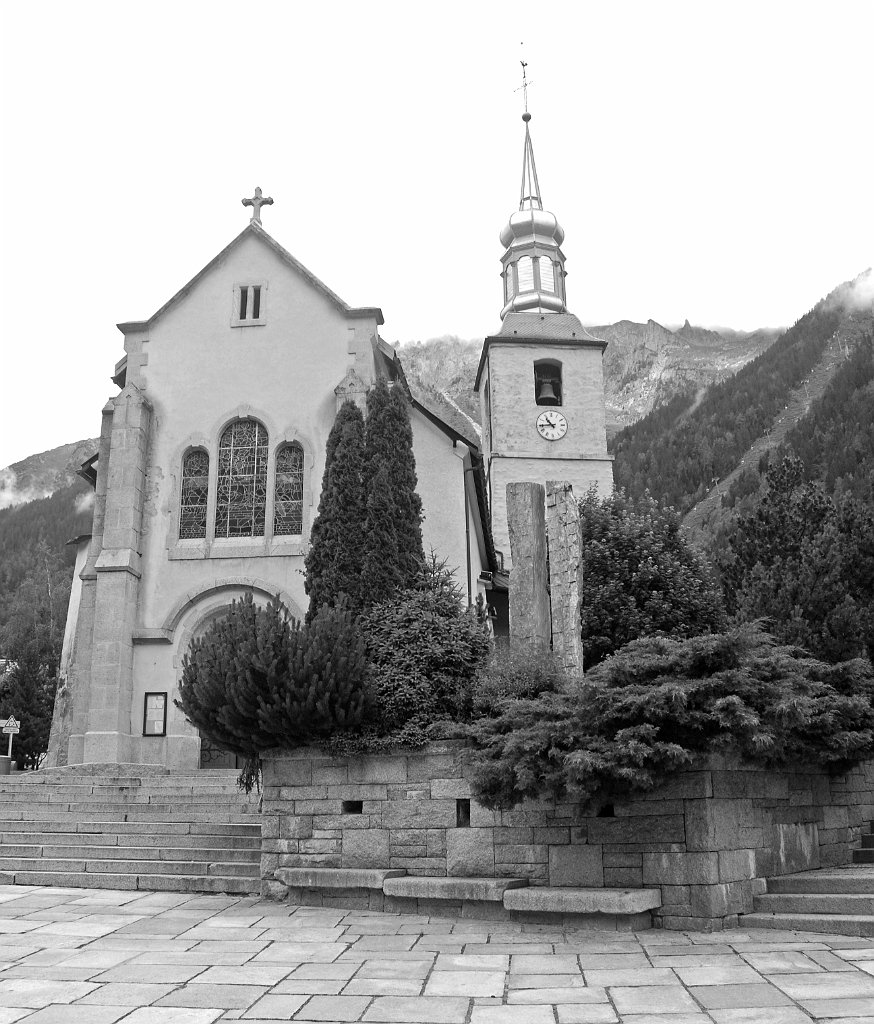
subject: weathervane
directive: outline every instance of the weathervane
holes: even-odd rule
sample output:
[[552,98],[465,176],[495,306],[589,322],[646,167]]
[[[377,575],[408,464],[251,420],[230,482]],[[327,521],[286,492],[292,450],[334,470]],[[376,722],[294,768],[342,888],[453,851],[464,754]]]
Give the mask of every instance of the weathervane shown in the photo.
[[521,60],[522,74],[522,85],[515,90],[516,92],[523,91],[524,109],[523,119],[527,121],[530,120],[530,116],[528,112],[527,93],[528,87],[534,83],[528,81],[526,71],[528,64],[523,60]]
[[253,198],[246,198],[242,199],[242,205],[253,208],[251,222],[261,223],[260,209],[262,205],[271,205],[275,202],[272,197],[263,197],[261,188],[256,186]]

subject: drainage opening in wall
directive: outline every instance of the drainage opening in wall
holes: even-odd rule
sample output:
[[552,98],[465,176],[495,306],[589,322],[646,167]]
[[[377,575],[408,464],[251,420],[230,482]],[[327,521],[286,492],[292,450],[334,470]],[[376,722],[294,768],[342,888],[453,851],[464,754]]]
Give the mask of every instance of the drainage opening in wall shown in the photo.
[[470,799],[456,799],[456,823],[457,827],[470,827],[471,814],[470,807]]
[[347,814],[363,814],[363,802],[360,800],[344,800],[342,803],[342,813]]
[[613,803],[609,804],[605,804],[600,807],[597,813],[597,817],[604,818],[610,818],[615,817],[615,811]]

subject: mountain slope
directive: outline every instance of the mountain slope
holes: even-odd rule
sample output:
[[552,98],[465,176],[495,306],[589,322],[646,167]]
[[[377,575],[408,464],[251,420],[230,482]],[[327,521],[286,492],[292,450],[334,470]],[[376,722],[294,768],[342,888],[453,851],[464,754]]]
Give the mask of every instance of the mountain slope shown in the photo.
[[[770,454],[788,446],[801,455],[807,450],[810,477],[825,482],[829,493],[833,492],[842,467],[849,474],[850,456],[864,447],[874,454],[874,392],[870,383],[872,352],[871,318],[853,315],[844,320],[829,340],[820,359],[807,378],[789,392],[785,409],[779,413],[771,427],[755,440],[732,471],[719,481],[708,494],[685,515],[683,524],[691,540],[701,546],[718,532],[738,498],[747,493],[758,492],[760,483],[759,463]],[[859,376],[862,387],[854,388],[854,379]],[[824,436],[831,439],[827,445],[822,444]],[[854,440],[856,433],[862,435],[858,443]]]
[[98,439],[83,439],[48,451],[33,455],[0,470],[0,509],[47,497],[60,488],[71,485],[77,480],[76,471],[98,448]]
[[675,332],[651,319],[645,325],[625,320],[614,324],[588,327],[591,333],[609,343],[604,355],[605,395],[608,423],[616,429],[628,426],[679,394],[697,395],[705,388],[726,379],[767,348],[780,333],[779,329],[765,329],[747,334],[735,331],[718,332],[690,325],[688,320]]
[[[651,320],[644,324],[623,320],[613,324],[589,327],[592,334],[609,342],[604,357],[605,399],[609,437],[679,395],[699,396],[707,386],[726,379],[770,345],[780,333],[780,329],[764,329],[750,333],[721,328],[717,331],[691,325],[688,320],[676,332]],[[482,347],[481,340],[445,336],[423,342],[401,345],[399,351],[407,376],[446,396],[474,421],[479,422],[479,400],[472,388]]]
[[832,339],[845,331],[847,341],[866,331],[872,322],[872,301],[868,296],[869,272],[838,287],[763,352],[731,378],[710,388],[697,403],[677,408],[674,420],[666,420],[666,410],[658,410],[616,436],[615,483],[636,496],[647,490],[659,500],[685,513],[709,493],[716,479],[723,480],[737,468],[745,454],[764,433],[774,429],[793,395],[823,358]]

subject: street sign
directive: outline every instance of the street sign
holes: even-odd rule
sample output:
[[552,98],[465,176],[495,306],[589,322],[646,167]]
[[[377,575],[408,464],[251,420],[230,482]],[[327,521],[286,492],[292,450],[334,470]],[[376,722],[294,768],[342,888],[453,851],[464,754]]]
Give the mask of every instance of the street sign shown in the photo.
[[14,735],[20,733],[20,727],[14,716],[11,716],[4,724],[2,730],[4,734]]

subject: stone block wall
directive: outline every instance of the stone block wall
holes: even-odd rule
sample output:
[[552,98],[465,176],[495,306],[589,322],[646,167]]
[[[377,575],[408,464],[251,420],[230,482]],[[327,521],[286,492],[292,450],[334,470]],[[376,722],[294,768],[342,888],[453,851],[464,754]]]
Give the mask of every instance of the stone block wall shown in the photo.
[[577,804],[535,800],[508,811],[489,811],[470,797],[468,750],[462,741],[446,741],[421,750],[355,758],[333,758],[314,750],[265,754],[262,838],[262,878],[267,887],[278,867],[399,868],[412,875],[524,878],[533,886],[661,888],[662,906],[654,915],[665,927],[708,928],[736,924],[737,915],[752,910],[752,896],[763,889],[765,877],[849,862],[864,825],[874,818],[874,761],[836,778],[815,771],[769,772],[716,758],[700,769],[680,773],[656,791],[601,808],[598,816],[583,816]]

